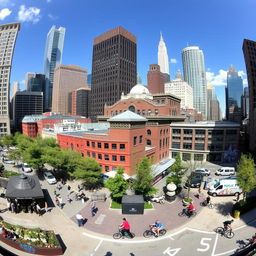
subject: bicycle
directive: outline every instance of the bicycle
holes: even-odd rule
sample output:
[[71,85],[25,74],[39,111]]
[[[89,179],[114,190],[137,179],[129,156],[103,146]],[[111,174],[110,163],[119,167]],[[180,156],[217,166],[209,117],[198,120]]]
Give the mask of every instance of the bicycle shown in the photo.
[[185,216],[189,218],[190,217],[196,216],[197,214],[197,212],[196,211],[192,211],[192,213],[188,213],[188,211],[186,207],[185,209],[183,209],[179,214],[178,212],[178,216],[183,217]]
[[135,237],[135,234],[131,232],[130,232],[132,236],[132,237],[124,230],[122,233],[122,228],[119,228],[119,231],[113,234],[113,237],[114,239],[127,238],[131,239]]
[[214,208],[214,204],[213,204],[210,202],[207,204],[206,200],[202,202],[201,201],[200,206],[205,207],[207,206],[208,208],[213,209]]
[[226,237],[226,238],[230,239],[234,237],[234,231],[233,233],[232,229],[229,228],[225,229],[223,227],[219,227],[217,228],[216,228],[215,232],[221,235],[222,236]]
[[[145,238],[149,238],[150,237],[155,236],[154,232],[152,231],[153,225],[149,225],[149,229],[144,231],[143,235]],[[165,235],[167,231],[165,230],[167,229],[161,229],[159,232],[159,236],[161,236]]]

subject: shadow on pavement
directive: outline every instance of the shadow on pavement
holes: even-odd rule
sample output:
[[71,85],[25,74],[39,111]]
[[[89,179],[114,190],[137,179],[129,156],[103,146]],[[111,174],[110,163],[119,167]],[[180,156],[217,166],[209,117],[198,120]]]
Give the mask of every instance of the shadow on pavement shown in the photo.
[[58,234],[56,234],[57,240],[58,238],[59,243],[62,248],[63,254],[65,253],[66,249],[67,248],[62,239],[60,235]]
[[48,205],[48,207],[53,208],[51,207],[55,207],[55,205],[52,200],[50,195],[47,189],[42,189],[44,194],[44,196]]
[[225,203],[218,203],[216,204],[216,208],[219,214],[222,214],[223,216],[227,216],[232,214],[232,210],[233,204],[232,202],[229,202]]

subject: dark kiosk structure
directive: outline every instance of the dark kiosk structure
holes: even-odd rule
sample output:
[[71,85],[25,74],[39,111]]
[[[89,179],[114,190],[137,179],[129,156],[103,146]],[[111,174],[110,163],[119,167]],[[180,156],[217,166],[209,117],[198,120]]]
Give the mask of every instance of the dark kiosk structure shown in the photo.
[[27,176],[23,174],[19,176],[14,176],[10,177],[7,187],[5,196],[11,203],[13,202],[15,203],[17,208],[19,208],[18,211],[23,210],[28,211],[28,208],[32,205],[30,204],[36,203],[41,204],[39,203],[44,202],[44,195],[42,190],[38,179],[36,175]]
[[122,214],[144,214],[144,200],[143,195],[124,195],[122,198]]

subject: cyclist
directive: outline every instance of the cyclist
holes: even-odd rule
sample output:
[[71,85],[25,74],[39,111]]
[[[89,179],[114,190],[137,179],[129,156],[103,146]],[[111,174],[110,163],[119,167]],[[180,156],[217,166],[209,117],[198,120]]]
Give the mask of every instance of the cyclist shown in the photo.
[[124,239],[125,233],[126,232],[132,239],[133,237],[133,236],[130,231],[130,225],[128,221],[127,222],[126,218],[123,218],[123,221],[121,225],[120,223],[121,232],[123,236]]
[[231,223],[232,224],[234,220],[232,219],[233,220],[228,220],[224,222],[223,223],[224,227],[224,231],[229,230],[227,229],[232,229]]
[[192,202],[188,205],[187,209],[187,213],[189,217],[192,216],[193,212],[195,211],[195,207],[193,203]]
[[151,229],[152,231],[155,235],[157,237],[159,236],[159,232],[163,229],[163,224],[158,220],[156,220],[155,223],[150,225],[152,229]]

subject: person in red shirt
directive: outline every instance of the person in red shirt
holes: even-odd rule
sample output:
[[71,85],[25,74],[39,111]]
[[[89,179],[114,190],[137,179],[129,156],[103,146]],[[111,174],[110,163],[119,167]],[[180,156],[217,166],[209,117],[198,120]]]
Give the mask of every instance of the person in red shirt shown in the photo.
[[187,208],[189,210],[187,210],[189,217],[192,216],[193,212],[194,210],[195,212],[195,205],[194,207],[193,203],[190,203]]
[[123,222],[122,223],[119,227],[121,228],[121,232],[124,238],[126,232],[127,235],[128,234],[132,239],[133,237],[133,236],[130,231],[130,225],[128,221],[127,222],[126,218],[123,218]]

